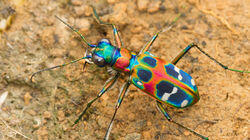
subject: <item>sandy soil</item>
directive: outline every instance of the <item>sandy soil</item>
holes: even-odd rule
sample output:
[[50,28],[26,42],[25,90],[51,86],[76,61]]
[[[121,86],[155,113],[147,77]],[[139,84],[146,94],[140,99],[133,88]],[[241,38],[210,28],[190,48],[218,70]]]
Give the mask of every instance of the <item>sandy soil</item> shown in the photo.
[[[73,123],[89,101],[95,97],[105,82],[110,76],[107,72],[107,68],[99,68],[94,65],[89,65],[83,70],[83,62],[76,63],[63,68],[45,72],[35,76],[33,84],[29,80],[31,74],[41,69],[61,64],[82,57],[85,51],[86,46],[77,35],[56,19],[55,14],[79,29],[89,42],[96,43],[102,38],[113,39],[111,27],[99,25],[92,16],[92,12],[89,5],[95,6],[103,21],[115,23],[119,29],[122,40],[125,48],[136,52],[160,29],[168,27],[169,23],[180,13],[184,14],[170,31],[160,34],[153,46],[152,53],[164,59],[170,61],[191,42],[199,42],[200,47],[224,64],[232,68],[243,70],[250,70],[249,17],[250,2],[248,0],[234,1],[209,0],[203,1],[190,0],[186,1],[160,0],[151,1],[147,0],[128,1],[124,0],[42,0],[0,0],[1,20],[12,17],[12,24],[0,33],[0,94],[9,93],[4,102],[0,102],[0,139],[84,139],[89,140],[102,139],[112,116],[120,88],[126,79],[126,75],[122,76],[111,90],[95,103],[76,127],[72,128]],[[249,74],[226,71],[195,49],[191,51],[176,65],[193,76],[199,89],[201,100],[196,104],[183,110],[171,108],[167,109],[174,120],[212,139],[249,139]],[[116,117],[110,139],[121,140],[136,140],[197,139],[201,139],[191,133],[169,122],[157,111],[155,101],[132,85]],[[8,7],[14,8],[15,12],[7,11]]]

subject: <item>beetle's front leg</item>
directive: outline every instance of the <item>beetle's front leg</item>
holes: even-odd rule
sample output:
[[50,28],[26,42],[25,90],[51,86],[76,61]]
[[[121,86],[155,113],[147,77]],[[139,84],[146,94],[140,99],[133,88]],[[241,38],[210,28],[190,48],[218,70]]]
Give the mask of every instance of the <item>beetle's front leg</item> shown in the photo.
[[111,25],[113,29],[113,33],[116,43],[117,47],[120,48],[122,47],[122,42],[119,35],[118,31],[115,24],[103,22],[100,18],[96,11],[94,7],[92,6],[93,11],[94,15],[99,23],[99,24],[110,25]]

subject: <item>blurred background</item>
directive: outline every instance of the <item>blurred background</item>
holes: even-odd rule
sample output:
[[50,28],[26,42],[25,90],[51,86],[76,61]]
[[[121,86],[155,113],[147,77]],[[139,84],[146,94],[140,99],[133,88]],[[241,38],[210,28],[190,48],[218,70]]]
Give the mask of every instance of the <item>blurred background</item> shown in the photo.
[[[168,27],[173,20],[180,14],[182,15],[170,31],[165,32],[159,35],[154,44],[151,52],[155,55],[170,61],[183,49],[192,42],[198,42],[200,47],[224,64],[232,68],[243,70],[249,70],[250,52],[249,35],[249,27],[250,23],[249,16],[250,2],[246,0],[237,1],[205,0],[151,0],[41,0],[0,0],[0,7],[0,139],[85,139],[90,140],[103,139],[114,110],[120,88],[126,80],[126,75],[122,75],[115,86],[100,99],[96,101],[76,127],[72,127],[73,123],[89,101],[95,97],[101,89],[105,82],[111,75],[107,72],[107,68],[99,68],[94,65],[89,65],[83,70],[84,61],[36,75],[32,84],[29,79],[32,73],[42,69],[65,63],[84,56],[86,46],[76,34],[54,17],[58,16],[79,30],[91,44],[95,44],[103,38],[107,38],[113,41],[112,28],[108,26],[98,24],[93,17],[90,5],[94,6],[103,21],[117,24],[124,48],[137,53],[158,30]],[[168,108],[170,114],[174,120],[212,139],[249,139],[249,124],[248,120],[249,100],[249,74],[243,74],[224,70],[194,48],[176,65],[193,76],[198,87],[201,99],[197,104],[185,109],[178,109]],[[133,86],[130,86],[130,90],[123,102],[116,117],[110,137],[115,140],[134,140],[199,139],[198,137],[183,129],[167,121],[162,114],[157,111],[154,100]]]

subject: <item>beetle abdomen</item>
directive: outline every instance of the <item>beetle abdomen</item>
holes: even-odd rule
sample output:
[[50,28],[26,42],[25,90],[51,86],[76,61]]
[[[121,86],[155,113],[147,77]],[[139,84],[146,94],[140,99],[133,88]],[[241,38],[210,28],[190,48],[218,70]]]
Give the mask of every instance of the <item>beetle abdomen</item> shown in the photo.
[[162,102],[167,104],[178,108],[182,108],[186,107],[195,103],[199,100],[199,96],[197,88],[191,76],[174,65],[163,60],[157,57],[153,56],[147,52],[147,53],[140,55],[137,59],[138,63],[135,63],[133,68],[132,79],[132,83],[137,87],[148,94],[152,97]]

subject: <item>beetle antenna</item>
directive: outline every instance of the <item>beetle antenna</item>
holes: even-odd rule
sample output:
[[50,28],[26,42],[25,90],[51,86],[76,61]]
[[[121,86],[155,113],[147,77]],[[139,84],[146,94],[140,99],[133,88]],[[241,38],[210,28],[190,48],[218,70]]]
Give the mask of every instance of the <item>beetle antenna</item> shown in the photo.
[[93,48],[97,46],[95,45],[91,45],[93,44],[88,43],[84,36],[76,29],[72,26],[71,26],[63,20],[57,16],[54,16],[63,23],[72,30],[79,35],[84,42],[90,47]]
[[81,60],[91,58],[91,56],[87,56],[85,57],[84,57],[71,61],[70,62],[55,66],[48,68],[42,69],[32,74],[32,75],[30,79],[31,82],[34,82],[32,80],[35,75],[44,71],[52,70],[53,69],[63,67],[70,64],[77,62]]

